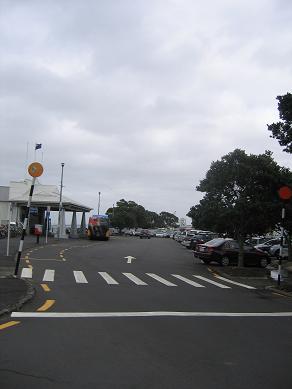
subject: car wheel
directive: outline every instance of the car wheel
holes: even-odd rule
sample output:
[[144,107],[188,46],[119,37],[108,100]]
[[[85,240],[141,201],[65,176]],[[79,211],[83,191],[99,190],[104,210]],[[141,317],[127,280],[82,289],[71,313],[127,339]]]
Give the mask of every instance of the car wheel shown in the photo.
[[228,257],[227,256],[223,256],[225,257],[222,257],[221,261],[221,265],[224,266],[228,266],[230,263],[230,261]]
[[210,260],[208,259],[203,259],[203,261],[207,266],[210,262]]
[[260,267],[265,268],[267,267],[268,263],[268,259],[266,258],[261,258],[260,261]]

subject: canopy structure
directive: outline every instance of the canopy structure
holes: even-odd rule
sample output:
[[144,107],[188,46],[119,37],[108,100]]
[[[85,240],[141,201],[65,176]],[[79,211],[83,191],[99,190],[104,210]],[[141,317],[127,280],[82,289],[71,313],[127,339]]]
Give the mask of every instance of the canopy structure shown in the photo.
[[[52,211],[58,211],[60,202],[60,193],[58,187],[54,185],[43,185],[36,179],[32,200],[32,207],[45,207],[50,206]],[[14,181],[10,182],[9,197],[9,202],[15,203],[19,206],[26,206],[28,199],[31,186],[32,182],[30,179],[26,179],[22,181]],[[92,208],[79,203],[63,195],[62,198],[62,206],[65,211],[76,212],[88,212],[92,210]]]
[[[51,211],[60,211],[58,237],[68,237],[66,233],[65,218],[65,212],[73,212],[70,234],[71,237],[77,237],[80,235],[77,231],[76,212],[82,212],[81,229],[81,235],[85,235],[86,226],[85,225],[85,213],[90,212],[92,208],[62,195],[62,206],[60,210],[60,192],[57,186],[53,185],[42,185],[37,179],[35,182],[31,205],[29,224],[32,229],[36,223],[37,224],[46,225],[45,213],[48,209]],[[16,222],[23,222],[32,182],[29,178],[21,181],[11,181],[9,187],[1,187],[2,191],[1,192],[0,205],[2,208],[2,215],[9,215],[9,204],[11,204],[11,215],[5,220],[9,219]]]

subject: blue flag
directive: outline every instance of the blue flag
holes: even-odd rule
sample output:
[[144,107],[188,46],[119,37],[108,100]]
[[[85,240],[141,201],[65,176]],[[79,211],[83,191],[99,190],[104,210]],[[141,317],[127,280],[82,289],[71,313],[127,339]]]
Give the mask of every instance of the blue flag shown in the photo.
[[42,145],[43,144],[36,143],[35,148],[35,150],[40,149],[41,149]]

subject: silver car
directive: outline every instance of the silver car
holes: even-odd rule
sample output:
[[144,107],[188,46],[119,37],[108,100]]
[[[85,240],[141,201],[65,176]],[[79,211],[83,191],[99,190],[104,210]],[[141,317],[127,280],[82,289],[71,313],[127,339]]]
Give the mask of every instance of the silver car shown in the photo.
[[[280,258],[280,244],[275,244],[277,245],[274,245],[270,248],[269,253],[272,256],[278,258]],[[283,246],[283,251],[282,253],[284,258],[288,258],[288,246],[286,245]]]

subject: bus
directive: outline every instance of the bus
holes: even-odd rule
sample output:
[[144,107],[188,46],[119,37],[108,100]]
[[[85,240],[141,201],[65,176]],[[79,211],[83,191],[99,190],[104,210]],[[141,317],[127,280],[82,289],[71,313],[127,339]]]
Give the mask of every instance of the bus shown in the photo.
[[93,215],[89,218],[87,234],[89,239],[92,240],[109,240],[110,234],[109,223],[109,219],[108,215]]

